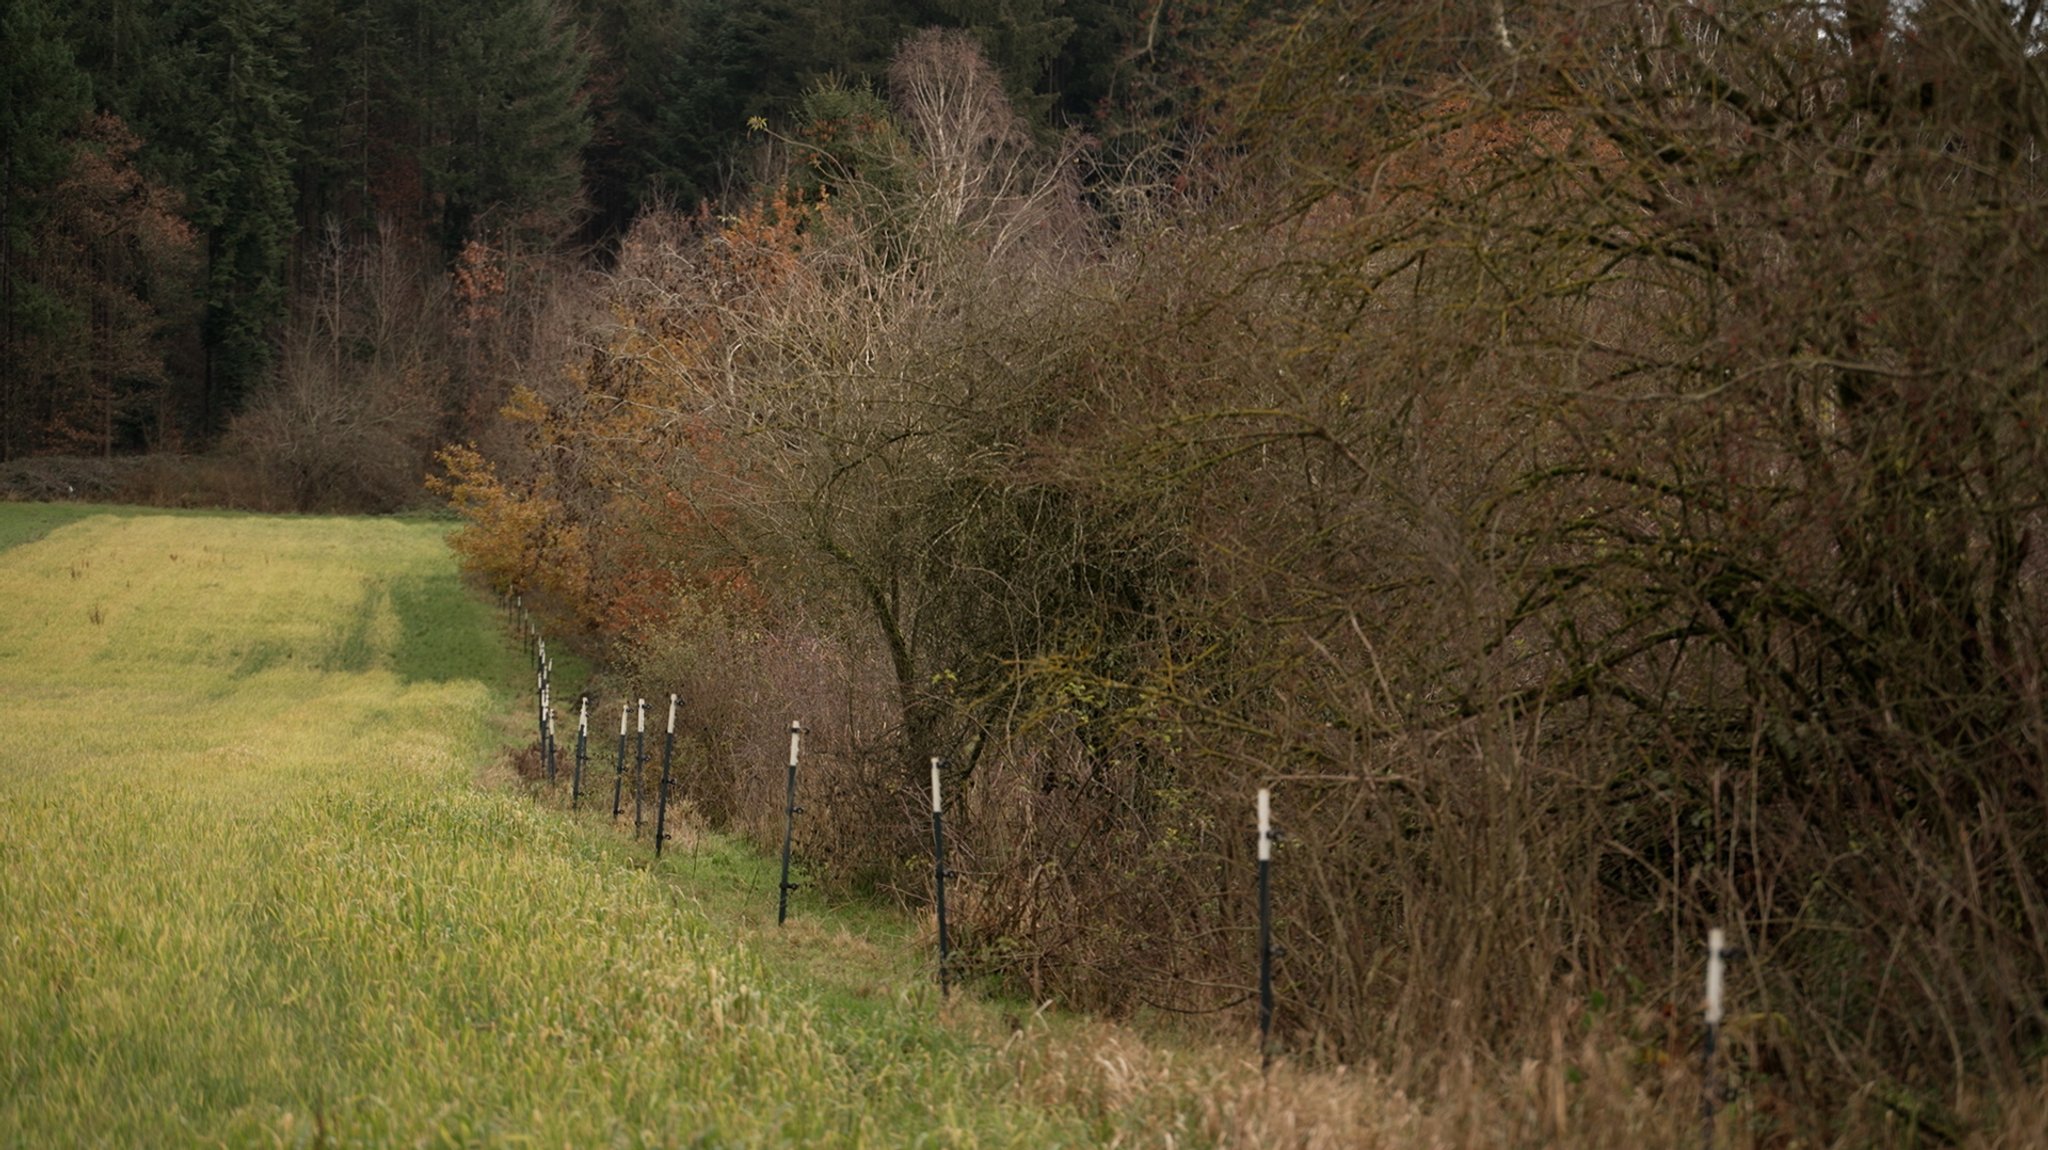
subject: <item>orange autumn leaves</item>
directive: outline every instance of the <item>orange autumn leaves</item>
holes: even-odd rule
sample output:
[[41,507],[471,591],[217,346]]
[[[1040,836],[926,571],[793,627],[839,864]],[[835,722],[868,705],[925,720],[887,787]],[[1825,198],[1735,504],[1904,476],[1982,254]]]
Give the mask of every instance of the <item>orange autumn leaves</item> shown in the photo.
[[624,245],[585,357],[564,366],[556,383],[544,390],[516,389],[501,413],[504,429],[517,445],[495,444],[489,458],[474,445],[452,445],[438,455],[442,472],[429,482],[468,521],[452,540],[468,568],[499,590],[517,590],[551,622],[627,648],[639,647],[694,617],[756,613],[763,605],[744,548],[733,540],[735,465],[705,400],[737,353],[744,316],[801,274],[806,235],[825,219],[826,204],[787,193],[726,217],[654,217],[641,224]]

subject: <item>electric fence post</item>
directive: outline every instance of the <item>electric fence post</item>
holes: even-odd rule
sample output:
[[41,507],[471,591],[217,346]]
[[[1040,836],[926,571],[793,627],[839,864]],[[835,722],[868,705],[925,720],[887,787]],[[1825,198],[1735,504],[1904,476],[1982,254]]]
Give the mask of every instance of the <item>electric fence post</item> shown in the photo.
[[942,998],[949,997],[949,943],[947,913],[945,895],[946,881],[950,874],[945,863],[941,774],[944,760],[934,755],[931,759],[931,788],[932,822],[935,868],[935,905],[937,922],[938,974]]
[[792,720],[789,727],[790,738],[787,774],[785,813],[785,836],[781,854],[781,874],[778,903],[778,927],[786,921],[789,893],[797,887],[790,882],[790,866],[794,816],[802,810],[795,803],[797,770],[802,729],[798,720]]
[[556,747],[555,712],[552,703],[551,667],[544,657],[542,667],[541,708],[542,736],[541,750],[546,781],[551,785],[556,781]]
[[621,707],[618,742],[615,757],[615,775],[614,798],[611,816],[615,822],[620,816],[622,809],[622,793],[626,756],[626,749],[630,704],[622,700]]
[[544,640],[538,640],[535,662],[536,688],[536,719],[539,751],[544,760],[546,754],[548,730],[547,718],[549,701],[548,667]]
[[1725,961],[1728,956],[1724,932],[1720,927],[1709,930],[1703,1017],[1705,1025],[1702,1055],[1702,1090],[1701,1109],[1703,1128],[1702,1147],[1712,1150],[1719,1098],[1716,1071],[1716,1054],[1719,1032],[1723,1018]]
[[579,704],[579,717],[572,780],[572,793],[571,810],[577,809],[580,798],[580,791],[587,759],[589,695],[586,691],[581,694]]
[[645,749],[645,697],[637,699],[636,726],[634,760],[635,798],[634,811],[634,838],[638,839],[643,823],[643,805],[645,764],[647,760]]
[[1270,879],[1273,832],[1271,826],[1270,791],[1264,787],[1257,791],[1257,873],[1259,930],[1259,948],[1258,1019],[1262,1068],[1269,1067],[1271,1060],[1271,1032],[1274,1009],[1272,982],[1273,948],[1271,933],[1271,902]]
[[546,780],[551,788],[557,780],[558,741],[556,727],[556,713],[550,700],[547,710],[547,736],[545,752],[546,768]]
[[666,805],[671,781],[672,756],[675,740],[675,728],[678,697],[674,692],[670,697],[662,759],[662,767],[657,798],[657,817],[654,838],[654,851],[657,858],[661,856],[666,835],[665,828]]

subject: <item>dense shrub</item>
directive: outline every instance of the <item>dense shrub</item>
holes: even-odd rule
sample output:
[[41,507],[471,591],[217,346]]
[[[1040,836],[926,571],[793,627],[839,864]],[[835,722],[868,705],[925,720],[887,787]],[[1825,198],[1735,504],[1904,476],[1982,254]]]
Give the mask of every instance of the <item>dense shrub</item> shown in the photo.
[[[957,778],[964,962],[1041,995],[1111,1009],[1242,1010],[1250,964],[1250,792],[1270,784],[1283,815],[1284,1030],[1295,1049],[1408,1062],[1538,1048],[1617,1001],[1645,1050],[1681,1044],[1709,924],[1738,937],[1754,1088],[1800,1099],[1817,1130],[1859,1096],[1941,1127],[1940,1101],[2036,1073],[2048,1030],[2048,834],[2041,679],[2042,350],[2048,326],[2037,30],[1960,0],[1911,10],[1753,3],[1697,8],[1490,7],[1418,24],[1376,4],[1318,6],[1248,41],[1257,62],[1217,96],[1216,147],[1182,197],[1160,190],[1080,196],[1074,154],[1022,148],[963,44],[932,36],[905,50],[896,95],[901,147],[813,152],[806,198],[767,202],[728,222],[649,219],[622,253],[609,326],[588,366],[520,408],[525,449],[461,461],[482,568],[551,593],[630,668],[690,680],[708,749],[705,810],[735,826],[772,834],[781,796],[764,781],[787,716],[819,722],[821,803],[805,822],[811,863],[827,877],[920,899],[917,763],[939,753]],[[587,569],[660,593],[634,600],[556,577]],[[633,552],[604,534],[629,508]]]

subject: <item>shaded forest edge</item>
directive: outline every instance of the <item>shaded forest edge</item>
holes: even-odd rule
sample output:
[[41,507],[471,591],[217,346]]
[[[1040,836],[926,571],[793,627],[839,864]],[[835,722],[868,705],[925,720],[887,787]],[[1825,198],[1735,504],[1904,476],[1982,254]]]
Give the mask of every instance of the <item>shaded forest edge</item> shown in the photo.
[[438,443],[434,487],[470,520],[457,542],[471,569],[649,692],[679,686],[703,761],[683,790],[712,823],[779,842],[781,798],[766,771],[787,718],[812,727],[805,861],[827,885],[922,903],[921,762],[947,757],[963,971],[1076,1007],[1248,1016],[1250,793],[1270,785],[1285,832],[1275,866],[1286,934],[1279,1030],[1302,1057],[1381,1062],[1424,1091],[1476,1056],[1512,1060],[1586,1034],[1636,1054],[1645,1092],[1693,1041],[1704,932],[1722,924],[1746,957],[1730,976],[1741,1014],[1733,1073],[1758,1141],[1952,1140],[2041,1073],[2048,1021],[2048,716],[2042,696],[2048,94],[2039,6],[1976,0],[1828,5],[1746,1],[1707,5],[1337,3],[1258,13],[1205,7],[1199,29],[1134,24],[1125,64],[1172,31],[1185,57],[1146,90],[1144,133],[1061,134],[972,31],[913,33],[867,81],[818,82],[749,122],[746,190],[699,211],[640,204],[600,272],[554,273],[559,254],[460,229],[432,249],[337,239],[306,265],[271,383],[225,434],[286,468],[311,493],[400,481]]
[[792,0],[772,5],[715,0],[180,0],[173,2],[19,0],[0,20],[0,466],[37,457],[164,455],[157,464],[13,468],[4,488],[18,495],[113,485],[126,497],[273,507],[384,509],[419,498],[419,478],[439,445],[485,435],[519,374],[561,359],[567,318],[593,305],[593,276],[643,209],[739,202],[778,180],[748,123],[801,124],[802,104],[822,87],[870,92],[901,37],[925,25],[967,29],[1005,72],[1005,89],[1040,132],[1134,122],[1117,109],[1166,108],[1151,79],[1174,69],[1136,68],[1125,55],[1140,15],[1107,0]]

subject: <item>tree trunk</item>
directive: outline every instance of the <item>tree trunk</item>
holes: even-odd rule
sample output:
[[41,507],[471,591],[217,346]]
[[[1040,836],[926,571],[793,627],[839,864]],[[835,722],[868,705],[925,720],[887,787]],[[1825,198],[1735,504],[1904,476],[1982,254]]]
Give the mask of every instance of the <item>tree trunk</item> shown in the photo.
[[894,595],[861,567],[850,553],[827,534],[821,534],[820,543],[825,553],[844,566],[858,586],[886,643],[899,693],[899,712],[903,729],[907,763],[913,764],[913,776],[918,778],[916,765],[924,763],[935,752],[934,739],[941,716],[932,698],[920,682],[911,640],[901,626]]

